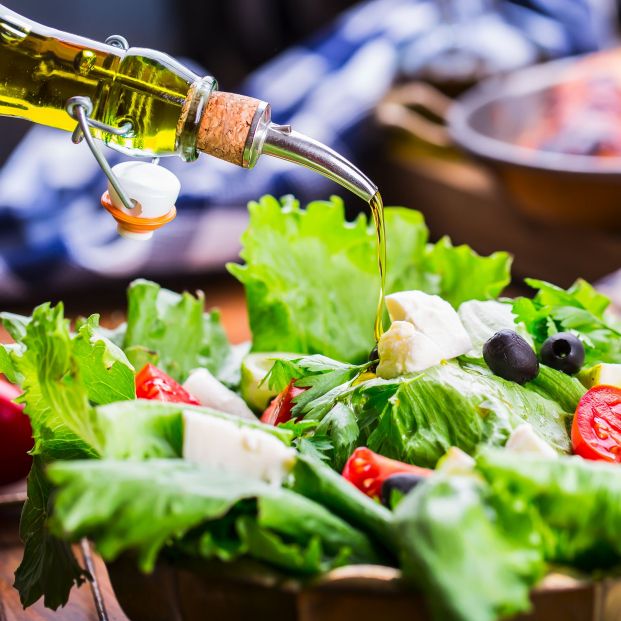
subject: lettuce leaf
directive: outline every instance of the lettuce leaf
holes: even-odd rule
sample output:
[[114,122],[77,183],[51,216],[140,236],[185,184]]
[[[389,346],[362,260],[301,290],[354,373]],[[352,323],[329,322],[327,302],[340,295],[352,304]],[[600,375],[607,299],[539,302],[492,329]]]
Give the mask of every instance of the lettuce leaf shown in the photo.
[[621,472],[618,465],[584,460],[578,457],[573,457],[551,460],[535,456],[518,455],[505,451],[487,450],[477,458],[477,469],[488,482],[495,504],[512,504],[513,511],[520,511],[523,519],[532,525],[532,531],[539,535],[547,560],[554,563],[576,567],[586,571],[611,569],[619,566],[621,559],[621,540],[618,535],[621,522]]
[[77,455],[97,455],[100,448],[100,441],[93,427],[94,405],[135,398],[134,370],[122,351],[111,342],[98,334],[98,316],[94,315],[81,325],[77,333],[70,333],[69,322],[65,319],[62,303],[55,307],[44,304],[35,309],[31,318],[2,315],[3,322],[17,342],[18,348],[4,346],[23,391],[19,399],[31,421],[35,441],[34,454],[42,454],[47,459],[65,458]]
[[[260,550],[257,556],[276,565],[283,565],[282,555],[287,555],[287,550],[277,544],[282,541],[304,547],[321,545],[327,556],[340,562],[376,562],[378,558],[371,543],[365,535],[317,503],[291,491],[254,480],[198,467],[180,460],[126,461],[101,460],[57,462],[48,468],[49,477],[58,489],[55,502],[52,526],[57,536],[76,540],[86,535],[95,542],[98,552],[109,561],[128,549],[136,552],[141,570],[151,571],[161,550],[174,542],[180,542],[185,535],[211,522],[224,518],[242,500],[256,500],[256,507],[251,513],[257,522],[244,521],[246,550],[250,553]],[[260,529],[249,533],[255,523]],[[199,545],[195,551],[196,556],[202,550]]]
[[504,445],[513,429],[522,422],[530,423],[541,437],[560,452],[570,452],[569,424],[584,389],[578,381],[550,368],[542,367],[537,378],[523,386],[502,379],[492,373],[482,360],[465,358],[434,367],[420,374],[395,381],[373,381],[353,395],[352,402],[358,405],[363,418],[377,419],[377,425],[368,439],[368,447],[388,456],[422,466],[434,467],[440,457],[453,445],[471,454],[482,444],[500,446]]
[[499,512],[491,505],[489,487],[474,477],[436,474],[405,497],[395,508],[395,526],[400,543],[402,572],[406,578],[418,586],[423,593],[435,621],[494,621],[530,609],[529,593],[531,588],[544,574],[546,568],[540,547],[526,538],[524,525],[517,519]]
[[[245,287],[254,351],[283,351],[323,355],[346,362],[358,363],[366,360],[374,345],[373,328],[379,286],[375,233],[362,214],[352,222],[346,222],[342,200],[314,201],[303,210],[291,197],[282,201],[266,195],[258,202],[249,203],[250,225],[242,237],[244,265],[230,264],[227,268]],[[508,283],[510,260],[506,253],[497,253],[489,257],[480,257],[466,246],[454,247],[445,239],[434,246],[427,244],[428,232],[420,213],[402,208],[387,208],[385,212],[388,247],[387,292],[416,288],[441,295],[456,306],[466,299],[485,299],[497,296]]]
[[525,298],[517,298],[513,304],[513,309],[518,321],[523,322],[534,340],[538,351],[549,336],[562,331],[570,331],[580,338],[585,348],[585,365],[590,366],[601,362],[612,363],[621,363],[621,331],[607,318],[605,313],[610,301],[584,280],[579,279],[567,290],[543,281],[532,279],[526,279],[526,283],[538,291],[533,299]]
[[395,526],[400,545],[402,568],[405,576],[425,591],[428,604],[437,621],[490,621],[530,609],[529,591],[546,572],[549,564],[568,566],[599,573],[619,567],[621,560],[621,542],[618,535],[621,518],[621,472],[616,464],[590,462],[577,457],[562,457],[554,459],[490,449],[477,457],[476,472],[469,476],[453,476],[437,473],[405,497],[395,510]]
[[22,511],[19,534],[24,544],[23,560],[15,573],[14,586],[19,592],[22,605],[27,608],[43,596],[45,606],[55,610],[67,602],[73,585],[79,586],[89,577],[76,560],[69,544],[51,534],[47,526],[50,509],[50,497],[51,487],[44,474],[44,468],[41,456],[35,456],[27,484],[28,497]]
[[227,363],[233,352],[221,325],[218,311],[204,312],[204,295],[200,291],[194,296],[187,292],[180,294],[162,288],[155,283],[144,280],[135,280],[128,289],[128,302],[127,321],[122,346],[129,359],[138,370],[147,363],[153,363],[179,382],[184,382],[193,368],[205,367],[221,380],[222,373],[231,384]]
[[[492,373],[481,358],[465,357],[433,367],[421,373],[389,380],[378,378],[362,381],[356,378],[366,366],[346,366],[335,362],[333,368],[324,360],[325,371],[313,373],[307,366],[310,357],[287,363],[290,375],[301,374],[302,378],[296,382],[296,386],[311,386],[308,390],[294,400],[293,415],[299,419],[295,426],[308,425],[308,430],[299,429],[301,434],[316,434],[329,443],[324,452],[333,468],[340,470],[355,447],[365,445],[382,454],[417,465],[433,467],[451,446],[456,446],[473,455],[481,444],[503,446],[514,428],[524,421],[532,424],[538,434],[560,452],[570,452],[569,429],[573,413],[585,390],[578,380],[547,367],[542,367],[537,378],[524,386],[504,380]],[[283,380],[288,377],[283,366],[279,372]]]
[[334,514],[340,517],[369,535],[379,549],[383,551],[387,559],[396,554],[396,546],[392,520],[392,515],[390,511],[361,492],[339,474],[326,465],[308,455],[299,455],[292,473],[291,489],[300,494],[321,504]]
[[9,314],[2,314],[3,323],[17,343],[2,348],[15,376],[24,391],[20,398],[31,421],[35,443],[33,451],[35,458],[28,482],[28,499],[23,509],[20,525],[20,534],[25,545],[23,560],[15,574],[15,584],[24,607],[30,605],[43,595],[46,606],[54,608],[66,604],[71,586],[82,583],[84,576],[69,545],[49,533],[48,522],[50,487],[43,475],[44,464],[51,459],[82,459],[98,456],[103,447],[97,430],[94,405],[125,399],[133,399],[135,394],[133,369],[120,349],[98,333],[98,316],[92,316],[81,325],[77,333],[71,333],[61,305],[55,307],[45,304],[36,308],[30,318]]

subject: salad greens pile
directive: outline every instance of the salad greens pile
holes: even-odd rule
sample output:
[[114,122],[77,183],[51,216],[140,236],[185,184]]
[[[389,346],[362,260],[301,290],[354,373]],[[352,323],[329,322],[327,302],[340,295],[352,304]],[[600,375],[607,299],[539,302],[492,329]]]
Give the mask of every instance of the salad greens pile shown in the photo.
[[[208,407],[136,399],[135,373],[148,362],[182,383],[195,368],[204,368],[231,390],[239,390],[241,360],[248,348],[229,344],[216,311],[204,312],[204,295],[178,294],[141,279],[128,289],[127,322],[113,331],[100,327],[97,314],[70,325],[61,306],[39,305],[30,318],[4,313],[0,317],[15,342],[0,348],[0,372],[24,390],[20,399],[32,424],[36,447],[20,529],[26,548],[15,581],[25,607],[42,597],[52,609],[66,604],[71,588],[89,577],[74,557],[70,543],[88,536],[106,560],[133,553],[141,570],[151,572],[159,558],[178,561],[191,557],[232,562],[246,556],[301,579],[349,563],[380,563],[400,567],[406,579],[425,593],[435,620],[486,621],[528,610],[530,590],[554,564],[585,571],[612,571],[621,564],[621,471],[615,466],[569,457],[571,420],[585,389],[575,378],[543,365],[535,380],[521,385],[494,375],[484,361],[480,345],[502,327],[520,331],[539,350],[548,335],[570,330],[584,342],[588,363],[621,362],[621,331],[606,314],[608,301],[582,280],[567,291],[533,279],[535,298],[499,299],[510,278],[510,258],[505,252],[482,257],[466,246],[453,247],[447,238],[431,245],[421,214],[403,208],[387,208],[388,292],[418,290],[439,295],[459,311],[474,348],[467,354],[416,373],[383,380],[372,372],[373,325],[379,285],[374,232],[363,215],[348,223],[340,200],[314,202],[303,209],[295,200],[266,197],[250,205],[250,225],[243,237],[242,264],[228,268],[245,286],[254,352],[274,352],[274,361],[264,382],[275,394],[294,384],[303,391],[294,398],[291,421],[276,426],[235,417]],[[281,485],[188,460],[184,450],[188,413],[233,424],[242,433],[268,434],[295,456]],[[357,447],[368,447],[384,456],[437,470],[388,510],[357,489],[338,473]],[[559,454],[556,458],[512,453],[502,448],[514,430],[526,422]],[[443,456],[457,447],[475,458],[454,467]],[[279,359],[278,352],[297,354]]]
[[[375,232],[363,213],[353,222],[347,222],[341,199],[311,202],[304,210],[292,197],[280,202],[269,195],[249,205],[250,225],[242,237],[244,265],[230,264],[227,269],[245,285],[254,350],[321,354],[343,362],[359,363],[365,361],[375,344],[372,329],[376,311],[379,280]],[[386,288],[388,292],[416,289],[441,296],[456,307],[465,300],[495,298],[510,282],[510,256],[499,251],[488,257],[479,256],[467,246],[454,247],[446,237],[434,245],[428,243],[428,230],[420,213],[404,208],[387,208],[385,212],[388,266]]]

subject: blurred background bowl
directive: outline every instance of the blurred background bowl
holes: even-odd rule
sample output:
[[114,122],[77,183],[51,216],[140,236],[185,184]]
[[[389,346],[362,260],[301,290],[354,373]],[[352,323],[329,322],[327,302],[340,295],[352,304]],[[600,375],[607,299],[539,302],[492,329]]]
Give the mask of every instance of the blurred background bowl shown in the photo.
[[471,155],[481,160],[497,174],[513,200],[516,207],[530,218],[547,223],[565,226],[601,229],[619,229],[621,225],[621,157],[613,156],[582,155],[534,149],[517,144],[528,127],[546,115],[552,90],[562,84],[576,59],[565,59],[521,70],[504,77],[487,80],[458,99],[451,108],[447,117],[450,136],[457,145]]

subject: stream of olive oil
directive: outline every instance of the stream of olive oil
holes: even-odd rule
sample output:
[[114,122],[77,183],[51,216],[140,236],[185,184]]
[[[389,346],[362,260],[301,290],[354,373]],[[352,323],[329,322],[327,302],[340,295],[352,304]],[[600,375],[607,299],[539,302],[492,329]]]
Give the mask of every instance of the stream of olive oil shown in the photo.
[[374,328],[374,334],[377,342],[383,334],[383,317],[385,290],[386,272],[387,267],[386,240],[383,202],[379,190],[368,203],[371,211],[376,231],[377,241],[377,257],[380,280],[380,290]]

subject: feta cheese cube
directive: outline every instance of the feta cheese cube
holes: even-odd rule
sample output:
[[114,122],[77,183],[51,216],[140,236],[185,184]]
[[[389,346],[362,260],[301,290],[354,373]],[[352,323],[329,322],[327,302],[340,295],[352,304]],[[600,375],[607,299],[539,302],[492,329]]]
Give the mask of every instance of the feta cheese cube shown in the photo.
[[550,445],[537,435],[532,426],[527,423],[523,423],[514,429],[509,438],[505,446],[506,449],[517,453],[525,453],[538,455],[552,458],[557,457],[557,453]]
[[241,421],[229,420],[194,411],[188,410],[183,412],[184,427],[182,457],[192,463],[216,469],[224,472],[238,474],[280,486],[295,463],[296,455],[295,449],[285,446],[279,439],[268,433],[244,425]]
[[390,317],[394,321],[408,321],[420,332],[430,339],[442,353],[442,358],[448,360],[468,352],[472,347],[470,338],[463,326],[457,313],[450,304],[437,295],[432,295],[419,291],[403,291],[386,296],[386,303]]
[[183,385],[186,390],[198,400],[201,405],[242,418],[257,421],[256,417],[241,397],[229,389],[212,375],[205,367],[191,371],[190,375]]

